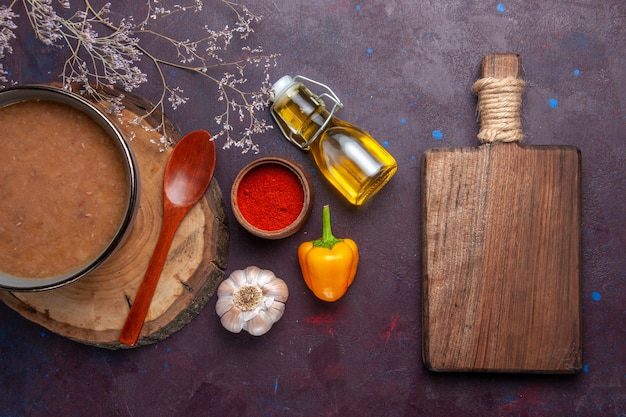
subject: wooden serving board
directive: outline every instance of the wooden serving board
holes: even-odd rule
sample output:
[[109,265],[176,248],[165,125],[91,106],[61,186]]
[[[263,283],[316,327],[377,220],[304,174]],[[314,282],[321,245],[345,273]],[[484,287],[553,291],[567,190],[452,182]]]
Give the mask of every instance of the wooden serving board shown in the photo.
[[[56,333],[82,343],[113,349],[129,347],[118,342],[119,334],[149,262],[160,231],[163,210],[162,181],[166,163],[171,149],[159,152],[159,146],[149,141],[158,140],[161,135],[153,129],[160,115],[146,119],[138,127],[126,122],[145,113],[152,106],[140,98],[124,92],[124,122],[116,122],[128,137],[135,137],[130,143],[138,162],[141,186],[139,210],[131,232],[125,242],[112,256],[90,274],[66,286],[53,290],[31,293],[0,291],[0,300],[26,318]],[[227,264],[229,237],[226,212],[218,183],[214,178],[203,198],[192,208],[177,231],[137,346],[149,344],[163,339],[180,329],[200,312],[223,278]],[[168,122],[168,134],[178,140],[180,136]]]
[[[571,146],[535,146],[500,142],[469,148],[438,149],[426,151],[422,161],[423,292],[423,361],[433,371],[572,373],[582,368],[581,289],[581,157],[578,149]],[[482,77],[519,77],[522,62],[517,55],[489,55],[482,62]]]

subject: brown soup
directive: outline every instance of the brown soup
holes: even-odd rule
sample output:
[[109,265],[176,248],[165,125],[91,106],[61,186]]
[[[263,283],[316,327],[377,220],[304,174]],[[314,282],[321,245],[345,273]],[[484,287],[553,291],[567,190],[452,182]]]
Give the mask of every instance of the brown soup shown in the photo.
[[129,181],[122,156],[115,144],[103,128],[83,113],[67,105],[50,101],[31,100],[10,105],[0,109],[0,124],[2,131],[0,138],[0,271],[9,275],[31,278],[47,278],[62,275],[80,268],[98,256],[110,242],[118,230],[126,211]]

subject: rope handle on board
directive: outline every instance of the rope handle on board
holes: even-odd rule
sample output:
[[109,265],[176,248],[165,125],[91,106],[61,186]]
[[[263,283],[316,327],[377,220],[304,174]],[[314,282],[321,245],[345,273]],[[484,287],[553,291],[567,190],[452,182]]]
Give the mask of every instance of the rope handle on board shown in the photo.
[[506,142],[520,142],[524,137],[521,122],[521,114],[522,94],[526,85],[522,79],[513,77],[499,78],[488,77],[477,80],[473,86],[473,91],[478,97],[477,112],[481,122],[480,130],[477,136],[481,143]]

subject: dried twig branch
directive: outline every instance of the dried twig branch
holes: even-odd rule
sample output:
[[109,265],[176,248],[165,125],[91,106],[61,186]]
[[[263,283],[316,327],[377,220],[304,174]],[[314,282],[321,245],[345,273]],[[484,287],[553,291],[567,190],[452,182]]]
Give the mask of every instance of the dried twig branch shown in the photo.
[[[159,144],[163,150],[170,142],[163,132],[165,108],[167,104],[174,110],[188,101],[181,86],[172,86],[164,70],[168,67],[192,72],[214,83],[218,90],[218,101],[223,105],[223,112],[214,117],[221,130],[213,138],[224,137],[224,148],[239,147],[245,152],[259,149],[252,137],[273,127],[260,114],[269,104],[270,90],[269,69],[276,64],[277,54],[265,54],[261,47],[242,46],[236,53],[240,56],[235,59],[225,58],[233,39],[247,40],[253,32],[252,24],[261,20],[245,6],[225,0],[219,2],[233,14],[234,24],[217,31],[204,25],[198,39],[179,40],[162,31],[161,21],[179,14],[201,12],[203,5],[202,0],[194,0],[192,4],[164,6],[162,0],[147,0],[147,13],[137,24],[131,15],[115,23],[110,18],[112,4],[108,3],[98,10],[89,0],[83,0],[83,9],[72,12],[69,0],[20,0],[24,11],[39,40],[50,46],[69,50],[61,76],[65,87],[79,83],[86,94],[97,95],[102,87],[111,88],[118,87],[129,93],[147,81],[145,70],[140,64],[144,56],[155,69],[162,87],[160,96],[149,113],[159,110],[163,119],[157,129],[163,134]],[[14,11],[20,1],[15,0],[8,6],[0,6],[0,60],[12,52],[11,41],[15,39],[16,22],[19,15]],[[261,85],[254,91],[246,90],[248,71],[261,71]],[[106,97],[111,112],[119,115],[122,109],[123,96]],[[0,61],[0,84],[14,83]],[[164,50],[152,51],[147,45],[159,45],[165,43],[173,56],[163,56]],[[135,120],[131,123],[139,124],[140,120]],[[235,134],[235,126],[241,130]]]

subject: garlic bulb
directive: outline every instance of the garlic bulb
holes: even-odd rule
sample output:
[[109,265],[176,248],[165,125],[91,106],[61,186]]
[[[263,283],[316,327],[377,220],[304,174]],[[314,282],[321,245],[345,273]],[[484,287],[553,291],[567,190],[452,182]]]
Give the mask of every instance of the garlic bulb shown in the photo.
[[221,318],[222,325],[228,330],[234,333],[239,333],[242,329],[257,337],[264,334],[282,317],[288,296],[288,287],[282,279],[276,277],[272,271],[261,269],[255,266],[250,266],[242,270],[236,270],[225,280],[220,285],[217,291],[218,299],[216,305],[216,312]]

